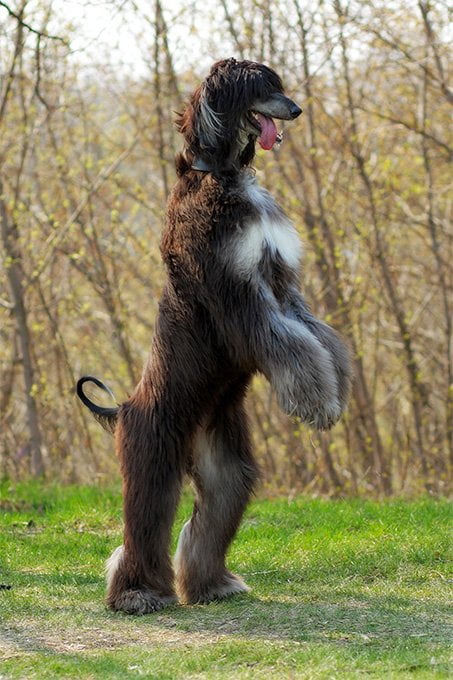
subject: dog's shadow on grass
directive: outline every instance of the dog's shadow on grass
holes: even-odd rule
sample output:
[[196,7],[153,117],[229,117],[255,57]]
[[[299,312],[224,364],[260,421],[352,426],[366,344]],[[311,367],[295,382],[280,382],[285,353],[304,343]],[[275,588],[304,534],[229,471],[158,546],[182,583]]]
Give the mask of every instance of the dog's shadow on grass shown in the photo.
[[[275,593],[269,594],[269,583],[265,588],[267,595],[261,595],[259,584],[249,593],[206,605],[176,605],[150,615],[139,617],[109,611],[102,602],[104,585],[99,577],[92,575],[61,573],[57,575],[35,574],[24,574],[8,593],[16,593],[26,585],[46,590],[53,585],[53,601],[43,598],[43,604],[34,600],[32,607],[34,618],[62,615],[69,629],[73,618],[82,616],[84,630],[101,626],[120,632],[121,628],[136,629],[139,636],[140,632],[160,633],[165,640],[165,632],[177,632],[182,638],[197,634],[209,637],[235,636],[245,638],[270,638],[284,641],[339,642],[371,643],[377,640],[383,641],[395,638],[417,640],[427,643],[451,639],[451,629],[447,623],[452,610],[444,601],[399,595],[395,591],[385,594],[364,592],[364,583],[339,587],[323,585],[317,590],[313,584],[291,586],[291,577],[283,572],[277,572],[275,580]],[[79,597],[87,588],[91,592]]]
[[[101,655],[103,671],[113,677],[137,677],[130,666],[136,644],[143,650],[153,650],[156,645],[163,647],[167,665],[175,664],[174,657],[181,657],[182,650],[195,649],[202,655],[204,649],[216,650],[212,643],[248,642],[256,645],[258,655],[272,643],[287,645],[290,651],[296,643],[316,657],[318,645],[322,647],[322,655],[340,654],[340,658],[361,658],[363,667],[376,663],[376,657],[401,665],[400,649],[412,649],[415,661],[411,659],[410,670],[429,668],[435,644],[450,640],[447,618],[450,611],[446,604],[438,601],[420,602],[415,598],[390,595],[374,596],[352,591],[339,595],[333,588],[324,590],[319,598],[282,594],[280,599],[249,594],[206,605],[173,606],[154,614],[138,617],[108,611],[100,602],[85,598],[80,602],[76,599],[60,603],[35,603],[32,614],[35,624],[43,622],[43,627],[15,626],[6,631],[7,637],[22,654],[44,654],[61,668],[75,664],[81,673],[91,677],[93,670],[91,656]],[[56,613],[60,626],[48,625]],[[114,655],[123,649],[127,649],[127,657]],[[443,669],[446,663],[437,662],[437,670]],[[97,594],[102,585],[99,580],[96,589]]]
[[362,642],[371,642],[375,639],[392,638],[417,638],[429,641],[450,640],[451,628],[447,622],[452,609],[440,601],[421,602],[415,598],[392,596],[377,596],[357,594],[352,591],[339,597],[334,590],[323,592],[322,597],[305,600],[303,596],[285,599],[260,598],[256,595],[245,595],[208,605],[178,606],[149,617],[144,617],[143,625],[177,628],[187,632],[205,632],[220,635],[233,635],[269,638],[293,641],[344,642],[358,640]]

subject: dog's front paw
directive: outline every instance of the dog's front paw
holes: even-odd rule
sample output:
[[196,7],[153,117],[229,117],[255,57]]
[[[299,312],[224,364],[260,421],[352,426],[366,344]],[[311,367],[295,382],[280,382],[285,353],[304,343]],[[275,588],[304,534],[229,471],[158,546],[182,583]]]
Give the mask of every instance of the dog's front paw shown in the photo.
[[311,319],[307,324],[311,331],[318,339],[326,350],[329,352],[336,376],[338,387],[338,399],[341,405],[342,411],[346,408],[348,402],[351,386],[353,372],[351,354],[348,346],[334,329],[329,326],[325,323],[316,319]]
[[343,411],[342,407],[337,399],[333,399],[320,405],[316,408],[314,408],[311,417],[305,420],[310,427],[319,431],[327,430],[337,423],[341,416]]
[[287,415],[297,417],[309,426],[317,430],[328,430],[339,420],[343,411],[343,407],[338,397],[338,391],[335,377],[331,374],[326,377],[321,371],[317,374],[304,372],[300,374],[287,372],[281,373],[279,381],[274,383],[279,405]]
[[286,414],[290,416],[299,418],[310,427],[317,430],[327,430],[337,423],[341,415],[343,410],[338,400],[334,398],[321,402],[308,401],[307,399],[297,399],[292,395],[283,400],[279,398],[279,405]]

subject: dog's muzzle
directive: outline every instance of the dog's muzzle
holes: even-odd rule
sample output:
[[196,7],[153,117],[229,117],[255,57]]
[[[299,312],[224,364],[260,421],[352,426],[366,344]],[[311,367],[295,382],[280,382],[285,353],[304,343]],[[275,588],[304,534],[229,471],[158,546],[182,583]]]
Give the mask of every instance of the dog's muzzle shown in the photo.
[[263,101],[256,101],[251,108],[255,111],[269,117],[284,120],[292,120],[298,117],[302,113],[302,109],[290,98],[280,93],[274,93],[267,99]]
[[291,99],[281,93],[275,93],[264,100],[258,100],[252,105],[249,115],[249,121],[258,131],[257,138],[262,148],[266,150],[272,149],[275,143],[279,144],[282,140],[282,134],[278,132],[273,119],[292,120],[298,117],[302,113],[302,109]]

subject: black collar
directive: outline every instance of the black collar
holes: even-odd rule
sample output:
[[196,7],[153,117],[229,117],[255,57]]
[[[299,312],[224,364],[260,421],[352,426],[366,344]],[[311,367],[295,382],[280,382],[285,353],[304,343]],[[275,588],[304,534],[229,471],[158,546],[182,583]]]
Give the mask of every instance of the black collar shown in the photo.
[[202,159],[200,158],[195,157],[194,159],[191,167],[192,169],[204,172],[212,172],[213,168],[207,163]]

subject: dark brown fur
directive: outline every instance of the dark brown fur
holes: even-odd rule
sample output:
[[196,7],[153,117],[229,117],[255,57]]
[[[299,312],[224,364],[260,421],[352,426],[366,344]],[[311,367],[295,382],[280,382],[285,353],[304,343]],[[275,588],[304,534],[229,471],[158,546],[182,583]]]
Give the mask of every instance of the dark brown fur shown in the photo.
[[[258,475],[251,450],[244,400],[248,384],[257,370],[269,377],[283,407],[317,428],[331,427],[346,404],[350,375],[348,352],[334,331],[312,316],[299,292],[299,273],[265,245],[258,266],[248,275],[235,270],[234,241],[259,219],[280,220],[285,216],[267,195],[255,187],[246,189],[254,179],[246,167],[253,159],[256,135],[238,142],[242,117],[254,101],[263,101],[281,90],[281,81],[273,71],[256,63],[228,61],[217,63],[178,121],[186,146],[177,161],[179,180],[170,196],[161,249],[168,277],[159,307],[153,344],[142,378],[130,399],[112,413],[96,413],[115,426],[116,443],[123,477],[124,513],[124,547],[113,554],[108,567],[108,605],[113,609],[142,614],[156,610],[175,600],[175,581],[169,553],[170,534],[184,473],[191,475],[196,491],[194,513],[182,532],[175,561],[176,589],[182,602],[205,602],[248,589],[239,577],[232,575],[225,566],[225,554],[239,524]],[[225,132],[209,130],[202,97],[213,112],[218,113]],[[211,173],[193,170],[191,165],[199,157],[210,167]]]

